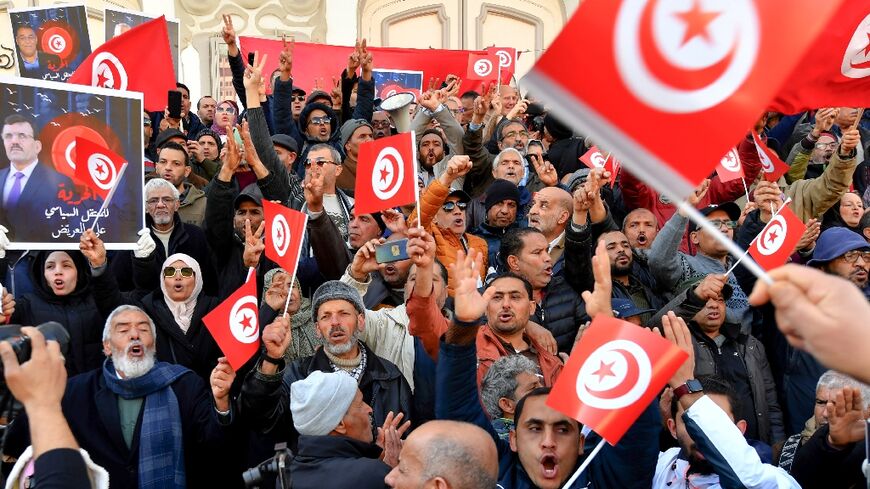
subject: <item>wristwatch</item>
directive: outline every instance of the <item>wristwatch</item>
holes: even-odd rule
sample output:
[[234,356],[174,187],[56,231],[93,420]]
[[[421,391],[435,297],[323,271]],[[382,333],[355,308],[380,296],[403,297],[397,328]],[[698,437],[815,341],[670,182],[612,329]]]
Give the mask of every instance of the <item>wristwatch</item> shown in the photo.
[[703,387],[699,380],[693,379],[689,379],[683,384],[674,389],[673,392],[674,400],[678,401],[682,396],[703,391]]

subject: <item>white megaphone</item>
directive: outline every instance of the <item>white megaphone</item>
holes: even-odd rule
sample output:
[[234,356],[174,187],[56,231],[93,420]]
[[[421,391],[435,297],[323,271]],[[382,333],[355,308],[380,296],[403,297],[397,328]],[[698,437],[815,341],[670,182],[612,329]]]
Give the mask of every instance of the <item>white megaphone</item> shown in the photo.
[[409,92],[401,92],[390,96],[383,100],[380,106],[382,110],[387,111],[390,115],[397,132],[401,133],[410,131],[410,115],[408,106],[414,102],[415,98],[414,94]]

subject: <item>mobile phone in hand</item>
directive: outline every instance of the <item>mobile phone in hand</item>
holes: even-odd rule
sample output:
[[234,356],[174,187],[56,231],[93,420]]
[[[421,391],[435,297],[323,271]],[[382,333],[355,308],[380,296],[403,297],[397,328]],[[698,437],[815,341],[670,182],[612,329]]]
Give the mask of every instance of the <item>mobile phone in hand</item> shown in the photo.
[[181,118],[182,106],[182,95],[180,91],[176,90],[169,90],[168,93],[168,113],[170,118],[179,119]]
[[389,263],[408,259],[409,258],[407,250],[408,240],[407,238],[387,242],[376,247],[376,263]]

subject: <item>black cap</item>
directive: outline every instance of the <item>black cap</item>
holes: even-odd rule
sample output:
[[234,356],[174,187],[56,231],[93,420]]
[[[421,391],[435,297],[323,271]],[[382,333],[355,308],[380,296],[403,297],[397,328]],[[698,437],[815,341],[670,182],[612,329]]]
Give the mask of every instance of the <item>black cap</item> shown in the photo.
[[300,95],[304,96],[308,93],[306,91],[299,87],[295,87],[295,85],[291,93],[294,95]]
[[[712,204],[698,211],[704,216],[708,216],[715,211],[722,211],[726,212],[730,220],[735,222],[739,219],[742,212],[739,206],[734,202],[728,202],[720,204]],[[690,222],[689,227],[689,232],[697,231],[698,227],[694,222]]]
[[471,202],[471,196],[462,189],[457,189],[452,191],[448,194],[447,198],[454,197],[458,197],[460,202]]
[[177,129],[173,128],[169,128],[160,132],[156,140],[156,146],[158,149],[169,140],[174,138],[179,137],[185,140],[187,139],[184,133]]
[[289,135],[283,134],[276,134],[271,137],[272,144],[280,146],[292,152],[298,153],[298,145],[295,139]]
[[254,202],[257,206],[262,206],[262,193],[257,183],[251,183],[236,196],[233,203],[234,209],[238,209],[241,203],[245,201],[249,201]]

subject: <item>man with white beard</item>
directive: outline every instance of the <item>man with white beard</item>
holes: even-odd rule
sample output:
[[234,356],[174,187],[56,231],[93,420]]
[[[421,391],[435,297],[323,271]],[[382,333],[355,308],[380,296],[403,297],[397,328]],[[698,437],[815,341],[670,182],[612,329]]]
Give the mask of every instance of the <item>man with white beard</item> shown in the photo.
[[[379,357],[359,339],[366,323],[366,310],[359,292],[348,284],[334,280],[323,283],[313,294],[311,308],[317,336],[324,345],[312,355],[285,365],[284,354],[291,340],[290,324],[287,318],[279,317],[263,329],[262,340],[264,348],[256,367],[246,377],[239,397],[240,415],[246,423],[261,433],[270,433],[278,439],[287,440],[294,451],[299,434],[294,427],[290,406],[291,384],[310,375],[314,371],[332,372],[343,371],[355,379],[366,403],[372,408],[373,427],[383,426],[391,413],[403,413],[405,419],[414,419],[410,387],[397,366],[389,361]],[[368,252],[374,256],[374,245],[367,243]]]
[[[112,311],[106,322],[103,334],[103,348],[107,358],[102,368],[70,378],[62,403],[63,412],[79,445],[87,451],[94,462],[107,470],[113,487],[220,487],[220,477],[227,477],[224,472],[214,470],[215,458],[225,449],[222,425],[229,422],[221,418],[209,389],[201,378],[185,367],[155,361],[155,325],[144,311],[135,306],[123,305]],[[14,423],[26,431],[28,421],[19,417]],[[219,403],[224,410],[228,407],[224,396]],[[227,368],[221,362],[216,370]]]

